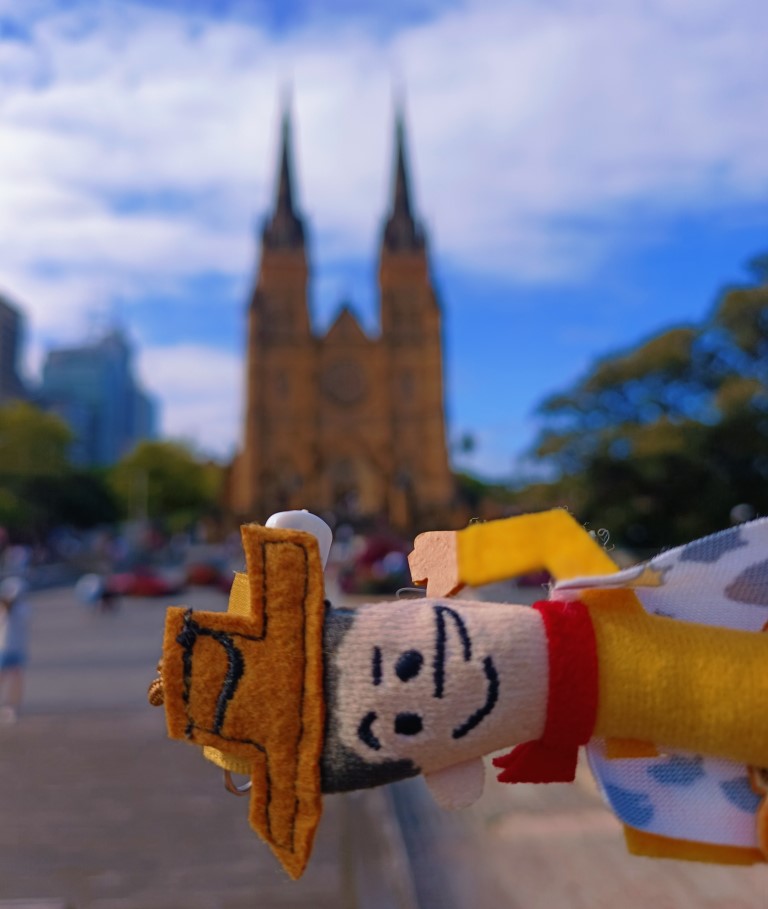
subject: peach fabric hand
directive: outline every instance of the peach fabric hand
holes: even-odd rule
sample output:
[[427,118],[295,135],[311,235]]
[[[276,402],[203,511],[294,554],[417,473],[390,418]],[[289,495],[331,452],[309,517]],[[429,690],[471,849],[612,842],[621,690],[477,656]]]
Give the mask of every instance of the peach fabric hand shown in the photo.
[[413,582],[420,586],[426,585],[426,594],[431,597],[444,597],[457,593],[464,585],[459,576],[457,548],[457,531],[433,531],[420,534],[415,538],[413,550],[408,557]]

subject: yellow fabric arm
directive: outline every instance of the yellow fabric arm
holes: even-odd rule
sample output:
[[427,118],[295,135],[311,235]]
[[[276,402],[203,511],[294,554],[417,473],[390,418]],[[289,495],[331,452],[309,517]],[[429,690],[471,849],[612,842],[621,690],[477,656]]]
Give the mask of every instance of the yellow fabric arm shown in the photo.
[[574,577],[612,573],[617,570],[615,564],[596,540],[564,508],[550,511],[523,515],[485,523],[471,525],[457,533],[457,556],[460,581],[465,584],[478,586],[512,578],[532,571],[545,569],[557,580]]

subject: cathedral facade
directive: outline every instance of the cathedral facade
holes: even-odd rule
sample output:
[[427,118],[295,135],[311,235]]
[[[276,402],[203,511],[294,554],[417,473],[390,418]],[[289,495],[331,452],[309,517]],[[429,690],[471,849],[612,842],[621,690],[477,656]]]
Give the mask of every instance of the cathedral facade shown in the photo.
[[274,208],[262,229],[260,265],[248,308],[245,414],[242,448],[232,467],[231,504],[239,519],[262,521],[276,510],[304,508],[342,520],[380,520],[404,530],[438,526],[449,518],[454,498],[454,484],[448,460],[444,411],[440,307],[432,284],[426,237],[412,209],[402,116],[397,116],[392,204],[382,231],[379,262],[379,327],[375,336],[368,335],[349,306],[342,306],[330,328],[322,335],[313,331],[308,301],[310,270],[306,229],[297,207],[293,183],[290,120],[284,112]]

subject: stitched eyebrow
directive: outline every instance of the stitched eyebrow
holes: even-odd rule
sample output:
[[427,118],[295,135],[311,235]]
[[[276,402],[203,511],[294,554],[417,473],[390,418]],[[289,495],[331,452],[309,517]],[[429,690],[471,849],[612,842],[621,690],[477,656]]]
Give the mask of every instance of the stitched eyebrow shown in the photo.
[[380,647],[374,646],[372,653],[372,677],[374,685],[380,685],[382,681],[382,652]]
[[433,667],[434,671],[435,688],[434,697],[443,698],[445,679],[445,666],[447,633],[446,628],[445,614],[449,615],[455,624],[462,646],[464,662],[468,662],[471,658],[472,650],[470,637],[465,624],[459,613],[449,607],[440,605],[433,607],[436,618],[436,643]]

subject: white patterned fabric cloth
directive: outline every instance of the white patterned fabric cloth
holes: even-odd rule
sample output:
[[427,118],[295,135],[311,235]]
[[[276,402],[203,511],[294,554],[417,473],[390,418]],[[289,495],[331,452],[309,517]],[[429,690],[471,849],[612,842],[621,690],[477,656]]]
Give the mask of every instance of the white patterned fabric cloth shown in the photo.
[[[756,814],[763,798],[752,787],[747,766],[735,762],[696,754],[669,751],[654,758],[607,759],[604,741],[594,740],[587,747],[591,768],[605,798],[622,823],[647,833],[710,844],[757,848]],[[768,519],[756,520],[662,553],[641,565],[611,575],[572,579],[556,584],[551,595],[555,599],[570,599],[591,588],[632,588],[646,612],[684,621],[756,632],[762,631],[768,621]]]

